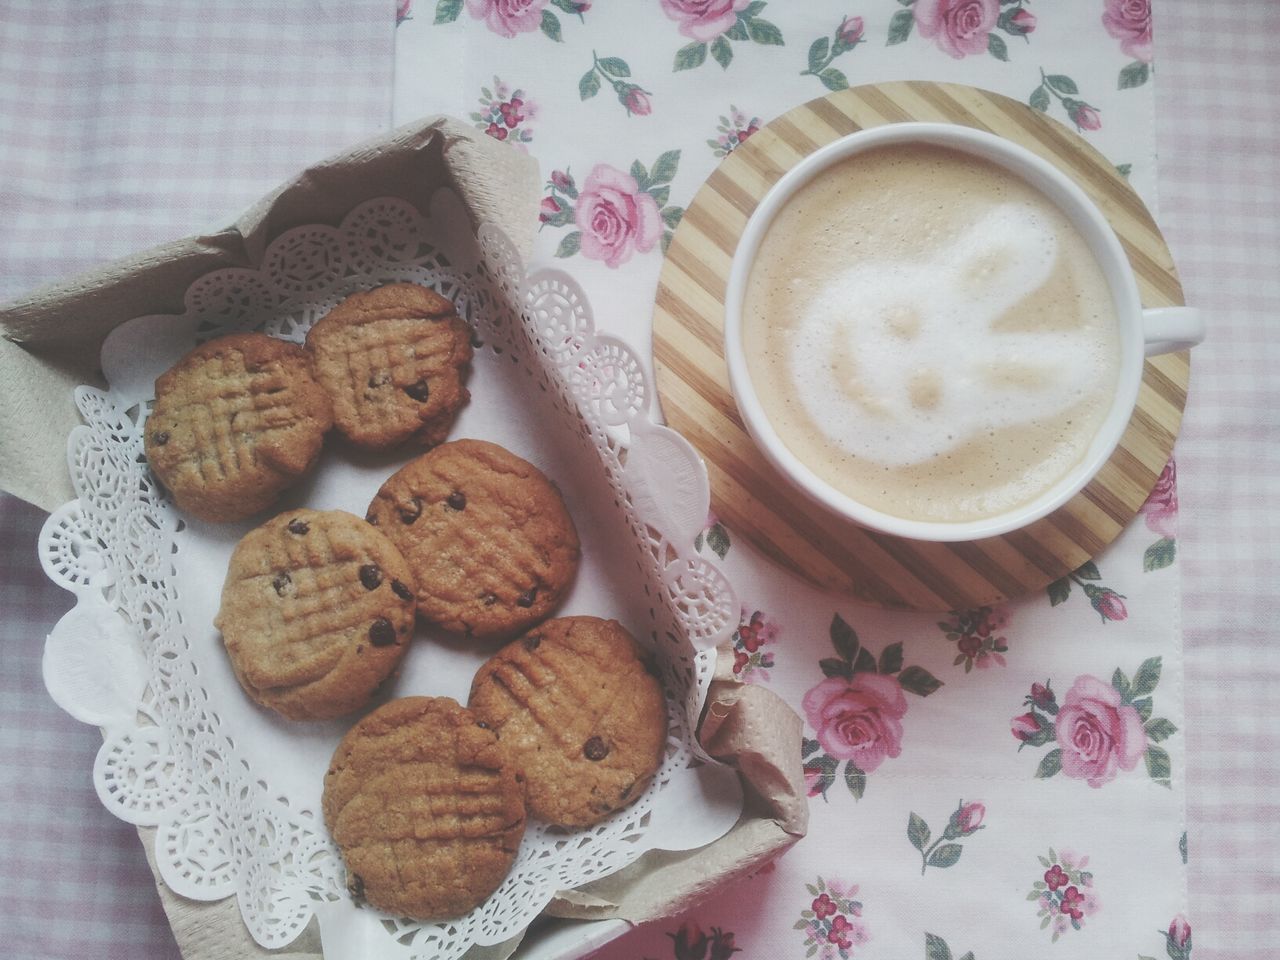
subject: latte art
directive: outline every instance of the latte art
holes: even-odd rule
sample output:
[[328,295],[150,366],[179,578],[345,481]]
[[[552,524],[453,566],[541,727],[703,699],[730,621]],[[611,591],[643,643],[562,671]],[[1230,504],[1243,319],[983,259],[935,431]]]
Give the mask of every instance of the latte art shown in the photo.
[[884,147],[853,156],[825,170],[791,197],[769,228],[753,265],[744,300],[743,334],[749,374],[770,422],[784,443],[821,478],[858,501],[893,515],[923,520],[965,521],[1003,513],[1039,496],[1080,461],[1107,412],[1120,366],[1118,325],[1106,280],[1086,243],[1067,217],[1036,190],[994,164],[946,148],[914,145]]
[[1026,328],[1014,321],[1003,329],[997,324],[1049,279],[1058,255],[1057,241],[1046,220],[1035,211],[1007,203],[990,211],[965,230],[939,257],[910,260],[869,260],[833,274],[814,292],[808,309],[796,318],[789,365],[800,401],[832,442],[856,455],[897,466],[922,463],[998,430],[1060,414],[1096,387],[1100,372],[1096,348],[1071,330]]

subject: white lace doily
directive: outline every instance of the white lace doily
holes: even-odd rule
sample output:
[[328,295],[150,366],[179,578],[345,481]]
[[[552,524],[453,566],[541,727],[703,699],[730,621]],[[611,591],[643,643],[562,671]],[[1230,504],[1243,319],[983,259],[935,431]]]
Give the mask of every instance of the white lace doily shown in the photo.
[[[487,224],[471,234],[467,212],[453,193],[439,190],[426,217],[400,199],[371,200],[350,211],[339,227],[312,225],[288,230],[270,245],[259,269],[223,269],[202,277],[187,290],[183,315],[140,317],[113,332],[102,352],[109,389],[77,388],[75,398],[85,422],[68,439],[69,466],[78,498],[50,515],[39,540],[40,559],[47,575],[77,598],[47,640],[43,670],[50,694],[71,715],[104,728],[105,741],[94,763],[93,780],[104,806],[127,822],[158,827],[154,854],[167,886],[198,901],[235,896],[254,940],[270,949],[290,944],[317,913],[325,941],[359,942],[366,957],[457,958],[471,945],[503,943],[524,929],[556,892],[617,872],[649,848],[684,849],[710,842],[734,822],[742,800],[734,777],[717,765],[700,764],[694,730],[712,671],[715,645],[737,625],[737,604],[723,574],[693,551],[692,542],[706,519],[709,494],[704,466],[686,440],[649,419],[653,391],[632,348],[595,330],[591,307],[573,278],[558,270],[527,272],[506,236]],[[470,425],[528,431],[522,453],[589,503],[571,500],[585,546],[581,603],[629,595],[629,618],[608,607],[573,611],[616,615],[653,644],[663,665],[671,712],[667,757],[653,784],[633,805],[593,829],[565,833],[531,822],[513,870],[498,891],[472,913],[451,922],[430,924],[393,919],[350,903],[341,862],[323,826],[317,803],[324,762],[344,727],[287,725],[252,706],[233,684],[210,624],[228,551],[249,525],[221,529],[181,518],[148,472],[141,439],[156,376],[201,339],[250,328],[300,342],[312,322],[352,291],[405,280],[431,286],[452,299],[478,334]],[[402,462],[352,463],[327,450],[317,480],[294,501],[362,512],[370,491]],[[405,659],[434,657],[431,674],[413,677],[414,693],[464,693],[476,660],[430,638]],[[477,405],[485,391],[500,394],[486,411]]]

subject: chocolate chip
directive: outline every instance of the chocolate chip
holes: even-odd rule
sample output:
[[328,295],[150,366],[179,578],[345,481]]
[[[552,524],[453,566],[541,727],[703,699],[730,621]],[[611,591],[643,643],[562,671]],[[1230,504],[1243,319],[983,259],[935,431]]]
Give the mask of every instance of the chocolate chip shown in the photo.
[[487,730],[491,729],[489,724],[482,720],[476,721],[476,726],[483,729]]
[[362,654],[363,650],[363,645],[358,644],[356,648],[356,654],[358,655]]
[[288,531],[296,535],[306,535],[309,531],[309,524],[303,520],[295,519],[289,523],[287,527]]
[[537,591],[535,587],[520,595],[516,601],[517,606],[524,608],[530,608],[533,604],[535,600]]
[[162,446],[168,443],[171,435],[165,431],[157,431],[152,437],[154,445]]
[[586,741],[583,748],[583,754],[588,760],[597,761],[604,759],[609,754],[609,748],[600,736],[593,736]]
[[391,585],[391,590],[395,595],[403,600],[408,601],[413,600],[413,593],[405,584],[397,580],[392,580]]
[[377,371],[371,374],[368,380],[368,387],[373,388],[384,385],[392,380],[389,371]]
[[483,602],[485,606],[492,606],[497,603],[498,599],[497,595],[492,593],[484,595]]
[[422,510],[422,503],[419,498],[413,497],[408,504],[397,507],[401,522],[407,525],[413,523],[420,517]]
[[352,873],[348,879],[348,889],[353,899],[362,900],[365,895],[365,885],[363,879],[360,875]]
[[453,491],[446,500],[446,503],[449,508],[456,511],[462,511],[465,509],[467,502],[466,496],[462,493],[458,491]]
[[273,578],[272,585],[277,595],[283,597],[292,583],[291,577],[288,572],[281,572]]
[[429,386],[427,380],[423,378],[414,383],[409,385],[404,388],[405,393],[411,398],[419,402],[425,403],[429,397]]
[[528,651],[534,651],[539,647],[542,641],[541,635],[535,634],[530,634],[523,638],[523,646]]
[[373,621],[369,631],[369,639],[376,648],[396,643],[396,634],[394,628],[388,619],[380,617]]
[[382,573],[377,564],[364,564],[359,569],[359,578],[365,589],[371,591],[377,588],[382,582]]
[[373,526],[378,526],[378,521],[376,517],[371,515],[366,515],[366,522]]

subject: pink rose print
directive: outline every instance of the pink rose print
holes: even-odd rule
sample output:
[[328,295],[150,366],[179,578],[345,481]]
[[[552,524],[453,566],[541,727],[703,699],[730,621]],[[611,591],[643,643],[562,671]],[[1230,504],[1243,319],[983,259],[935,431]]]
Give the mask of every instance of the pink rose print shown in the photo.
[[1102,18],[1103,25],[1111,36],[1121,41],[1121,50],[1126,55],[1148,64],[1153,60],[1151,0],[1105,0],[1105,8]]
[[1068,76],[1059,74],[1048,74],[1041,68],[1041,82],[1030,95],[1028,102],[1034,108],[1042,112],[1048,112],[1055,99],[1060,102],[1068,117],[1079,131],[1095,131],[1102,128],[1101,114],[1097,108],[1078,98],[1079,90],[1074,80]]
[[771,644],[777,639],[778,629],[776,624],[767,620],[762,612],[756,611],[749,614],[744,607],[740,625],[733,639],[735,659],[733,673],[745,682],[752,682],[757,679],[767,682],[769,678],[768,671],[774,667],[774,654],[761,648],[767,644]]
[[563,209],[555,199],[551,197],[544,197],[540,205],[540,213],[539,218],[541,223],[547,223],[552,221],[561,213]]
[[968,55],[986,53],[988,49],[988,35],[995,26],[999,13],[999,0],[917,0],[912,9],[921,37],[934,40],[939,48],[955,59],[960,59]]
[[830,628],[830,638],[838,656],[821,660],[819,664],[826,678],[807,692],[801,702],[810,726],[815,730],[816,739],[802,738],[802,759],[806,766],[820,770],[818,785],[824,799],[842,762],[846,785],[856,800],[864,794],[867,776],[887,759],[900,756],[903,731],[902,719],[907,710],[906,691],[922,697],[930,695],[944,684],[918,665],[904,668],[903,643],[889,644],[878,658],[860,642],[855,631],[836,613]]
[[795,929],[803,931],[805,938],[806,956],[816,956],[821,960],[848,960],[855,955],[854,948],[865,945],[870,939],[869,931],[861,918],[863,904],[853,898],[859,893],[857,885],[841,883],[837,881],[826,882],[819,876],[814,884],[805,884],[809,894],[814,898],[809,908],[801,910],[800,919],[795,925]]
[[1064,853],[1060,856],[1050,849],[1047,857],[1039,856],[1040,865],[1047,868],[1042,878],[1035,881],[1026,899],[1037,903],[1041,930],[1052,927],[1052,941],[1056,942],[1068,929],[1081,930],[1085,917],[1095,914],[1101,908],[1098,898],[1093,888],[1093,874],[1083,869],[1088,864],[1088,857],[1084,857],[1075,862]]
[[[483,21],[490,30],[502,37],[513,38],[519,34],[539,30],[550,39],[557,42],[562,42],[562,25],[559,17],[548,7],[548,0],[466,0],[466,8],[474,19]],[[458,19],[463,8],[463,0],[437,0],[434,21],[437,25],[453,23]],[[582,15],[591,5],[583,0],[551,0],[552,5],[583,20]],[[399,0],[407,6],[408,0]]]
[[1102,124],[1099,112],[1093,107],[1083,104],[1074,110],[1071,117],[1080,130],[1094,131],[1101,129]]
[[606,164],[597,164],[586,179],[577,204],[575,222],[582,232],[581,253],[590,259],[600,260],[613,269],[627,262],[636,251],[645,252],[652,249],[661,236],[662,222],[658,206],[651,195],[641,191],[635,178]]
[[541,27],[543,9],[549,0],[466,0],[467,10],[474,19],[483,20],[488,28],[501,36],[512,38],[519,33],[536,31]]
[[680,33],[698,42],[710,42],[729,30],[737,20],[737,12],[746,8],[751,0],[661,0],[662,11],[670,18],[678,22]]
[[985,817],[985,805],[974,802],[961,806],[956,813],[952,815],[949,825],[957,836],[967,836],[979,830]]
[[784,39],[776,24],[758,17],[768,4],[763,0],[659,0],[664,13],[679,24],[679,32],[693,41],[676,52],[673,71],[692,69],[705,63],[708,54],[726,70],[733,59],[734,51],[730,41],[746,41],[767,45],[784,45]]
[[[509,143],[521,150],[527,152],[525,145],[533,140],[531,122],[536,114],[536,107],[521,88],[513,90],[496,75],[493,80],[493,88],[482,87],[479,102],[480,110],[471,112],[470,116],[474,126],[495,139]],[[542,210],[543,215],[548,212],[544,203]]]
[[397,0],[396,13],[396,26],[411,18],[411,10],[413,0]]
[[[1012,735],[1020,741],[1019,749],[1056,744],[1042,759],[1035,775],[1038,779],[1051,777],[1061,772],[1067,777],[1084,780],[1095,789],[1116,778],[1119,771],[1133,770],[1141,757],[1152,780],[1169,787],[1172,769],[1168,752],[1156,745],[1178,731],[1175,725],[1165,718],[1153,717],[1153,694],[1161,675],[1161,657],[1152,657],[1142,663],[1132,680],[1117,668],[1109,684],[1091,675],[1078,676],[1060,704],[1050,684],[1035,684],[1023,703],[1032,709],[1013,721]],[[1064,865],[1071,866],[1064,853]]]
[[825,680],[805,694],[802,704],[810,724],[815,729],[818,741],[828,754],[838,760],[851,760],[865,773],[873,772],[888,758],[900,756],[903,718],[907,710],[906,699],[897,681],[892,678],[861,672],[849,680],[834,678]]
[[843,54],[852,50],[863,41],[865,26],[863,18],[845,16],[830,37],[821,37],[811,44],[808,54],[808,67],[800,74],[816,76],[830,91],[848,89],[848,81],[844,73],[832,66],[833,61]]
[[1191,960],[1192,950],[1192,933],[1191,928],[1185,916],[1179,914],[1174,917],[1165,933],[1165,941],[1166,951],[1171,960]]
[[1079,586],[1093,608],[1101,617],[1103,622],[1122,621],[1128,618],[1128,611],[1123,601],[1125,597],[1112,589],[1098,583],[1101,579],[1101,574],[1097,566],[1090,560],[1069,575],[1049,584],[1046,590],[1052,606],[1057,606],[1071,597],[1073,583]]
[[1025,742],[1030,741],[1041,729],[1035,713],[1030,712],[1014,718],[1011,722],[1011,732],[1016,739]]
[[1140,511],[1148,528],[1165,537],[1172,538],[1176,536],[1176,522],[1179,507],[1176,485],[1176,463],[1171,458],[1162,471],[1152,491]]
[[817,919],[822,920],[833,916],[838,912],[838,908],[829,894],[824,892],[816,899],[812,903],[812,909]]
[[718,158],[727,156],[752,135],[757,132],[762,122],[759,117],[749,117],[731,105],[728,116],[720,115],[717,129],[719,134],[716,138],[706,140],[707,144]]
[[937,624],[948,640],[956,643],[958,652],[954,660],[954,665],[963,664],[966,674],[974,668],[987,669],[994,665],[1006,666],[1004,655],[1008,650],[1008,642],[1002,632],[1008,624],[1009,616],[1007,608],[983,606],[969,611],[952,611],[948,619]]
[[954,866],[960,859],[963,852],[963,845],[953,841],[969,837],[982,829],[986,811],[984,804],[977,802],[966,803],[962,800],[950,817],[942,834],[930,845],[932,834],[928,823],[914,811],[910,812],[907,827],[907,838],[920,854],[922,876],[926,873],[928,867],[947,868]]
[[1115,778],[1118,769],[1132,770],[1146,751],[1148,744],[1140,717],[1132,705],[1123,703],[1120,693],[1112,686],[1088,675],[1079,677],[1066,695],[1055,722],[1055,737],[1062,750],[1062,772],[1070,778],[1083,779],[1095,789]]
[[1026,9],[1018,9],[1011,15],[1009,19],[1016,32],[1024,36],[1034,31],[1037,24],[1037,20],[1036,16]]
[[608,83],[614,91],[616,98],[623,106],[629,116],[644,116],[653,112],[649,92],[625,78],[631,78],[631,69],[626,61],[618,57],[599,57],[593,52],[593,66],[579,79],[579,92],[582,102],[595,97],[602,87],[602,83]]
[[1145,550],[1143,560],[1143,570],[1149,572],[1165,568],[1173,564],[1176,558],[1176,540],[1178,509],[1178,501],[1176,485],[1176,463],[1171,458],[1163,470],[1147,500],[1140,511],[1148,528],[1161,537]]
[[649,115],[652,109],[648,94],[636,86],[626,93],[625,104],[629,114],[641,116]]
[[680,207],[667,205],[671,182],[677,171],[681,151],[675,150],[661,154],[650,172],[640,161],[634,161],[629,174],[603,163],[595,165],[580,189],[568,171],[554,171],[546,185],[549,196],[560,209],[543,220],[543,226],[559,227],[572,224],[580,228],[562,238],[555,256],[568,257],[580,252],[588,258],[602,261],[607,267],[616,268],[638,253],[649,252],[660,242],[664,252],[684,210]]
[[1044,881],[1050,891],[1055,891],[1064,886],[1069,882],[1067,875],[1063,870],[1061,865],[1055,863],[1044,875]]

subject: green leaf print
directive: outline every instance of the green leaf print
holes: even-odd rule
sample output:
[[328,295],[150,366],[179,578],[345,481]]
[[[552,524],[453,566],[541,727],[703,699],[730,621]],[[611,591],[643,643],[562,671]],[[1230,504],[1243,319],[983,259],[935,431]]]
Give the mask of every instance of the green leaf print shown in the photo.
[[677,51],[674,62],[674,70],[678,71],[690,69],[700,66],[705,62],[708,50],[708,44],[695,42],[689,44]]

